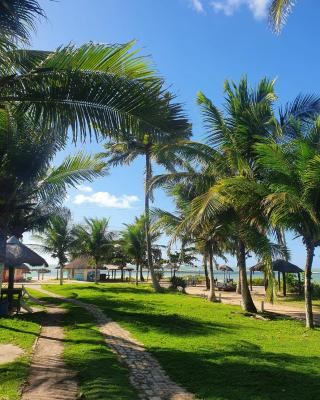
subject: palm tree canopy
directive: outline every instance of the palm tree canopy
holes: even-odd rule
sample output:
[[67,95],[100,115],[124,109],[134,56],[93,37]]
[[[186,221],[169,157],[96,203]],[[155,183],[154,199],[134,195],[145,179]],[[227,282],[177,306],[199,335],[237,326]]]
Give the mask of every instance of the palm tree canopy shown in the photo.
[[102,261],[107,261],[112,255],[113,247],[114,233],[109,230],[109,220],[106,218],[97,219],[99,218],[85,218],[85,224],[75,226],[74,231],[75,239],[73,251],[73,256],[91,256],[97,264]]

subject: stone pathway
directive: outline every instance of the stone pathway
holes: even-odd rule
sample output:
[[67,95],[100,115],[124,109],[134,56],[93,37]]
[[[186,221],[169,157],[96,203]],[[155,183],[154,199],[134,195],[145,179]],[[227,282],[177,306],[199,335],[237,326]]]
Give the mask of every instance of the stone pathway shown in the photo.
[[[70,302],[85,309],[92,314],[95,318],[100,331],[104,335],[106,343],[119,358],[130,370],[130,380],[132,384],[137,390],[139,394],[139,398],[145,400],[193,400],[194,396],[186,391],[170,379],[157,361],[147,351],[142,344],[132,337],[129,332],[120,327],[120,325],[105,316],[101,309],[94,305],[77,300],[63,297],[45,290],[40,287],[33,288],[49,296]],[[60,399],[70,399],[66,397],[60,397]],[[25,400],[30,398],[22,398]]]
[[64,310],[58,307],[47,306],[46,309],[47,312],[44,318],[40,335],[36,343],[29,376],[25,387],[23,388],[21,400],[72,400],[76,399],[77,393],[77,385],[75,373],[67,369],[63,361],[63,342],[64,334],[63,329],[60,325]]

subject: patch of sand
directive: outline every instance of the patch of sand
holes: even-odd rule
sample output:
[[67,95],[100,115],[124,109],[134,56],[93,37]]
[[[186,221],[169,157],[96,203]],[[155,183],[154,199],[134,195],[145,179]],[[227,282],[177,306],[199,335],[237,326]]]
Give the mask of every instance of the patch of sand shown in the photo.
[[21,356],[24,352],[21,348],[12,344],[0,344],[0,364],[4,364],[9,363],[15,361],[15,359]]

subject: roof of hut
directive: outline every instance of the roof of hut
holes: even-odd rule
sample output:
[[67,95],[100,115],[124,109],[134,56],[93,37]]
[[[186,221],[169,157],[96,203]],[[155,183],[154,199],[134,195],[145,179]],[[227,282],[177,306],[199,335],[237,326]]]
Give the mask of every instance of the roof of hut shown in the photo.
[[[289,273],[298,273],[303,272],[303,270],[294,264],[291,263],[285,260],[284,260],[279,259],[272,262],[272,267],[273,271]],[[263,262],[260,262],[250,268],[250,271],[254,272],[257,271],[264,271],[264,266]]]
[[92,269],[93,267],[92,262],[92,258],[89,256],[80,256],[75,258],[70,262],[71,263],[65,265],[64,268],[65,269]]
[[126,266],[124,267],[116,265],[108,264],[110,265],[103,265],[104,268],[108,270],[124,270],[128,271],[133,270],[135,269],[132,267],[128,267]]
[[223,271],[231,272],[234,271],[232,268],[225,264],[221,264],[223,265],[218,265],[217,268],[218,270]]
[[6,256],[5,265],[12,267],[18,267],[22,265],[20,264],[26,263],[32,266],[44,266],[42,265],[48,266],[48,265],[45,259],[39,255],[34,251],[22,243],[14,236],[12,236],[7,240],[6,245]]

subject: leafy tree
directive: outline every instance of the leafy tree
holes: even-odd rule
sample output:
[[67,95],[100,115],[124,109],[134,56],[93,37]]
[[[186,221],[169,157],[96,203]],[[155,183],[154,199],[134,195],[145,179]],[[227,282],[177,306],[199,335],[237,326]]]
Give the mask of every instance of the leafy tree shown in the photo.
[[72,250],[74,245],[74,237],[73,226],[71,222],[71,215],[70,210],[64,209],[60,211],[60,213],[52,216],[44,228],[42,233],[34,236],[34,237],[42,243],[42,248],[45,252],[50,253],[52,257],[57,258],[58,260],[60,271],[60,285],[64,284],[63,283],[63,269],[65,264],[68,260],[68,256]]
[[109,220],[105,218],[97,219],[99,218],[85,218],[85,223],[76,225],[74,228],[74,234],[75,238],[74,245],[74,249],[72,250],[73,256],[89,256],[94,260],[95,276],[95,283],[98,284],[98,277],[97,270],[103,262],[105,262],[112,258],[113,247],[114,243],[114,233],[109,230]]

